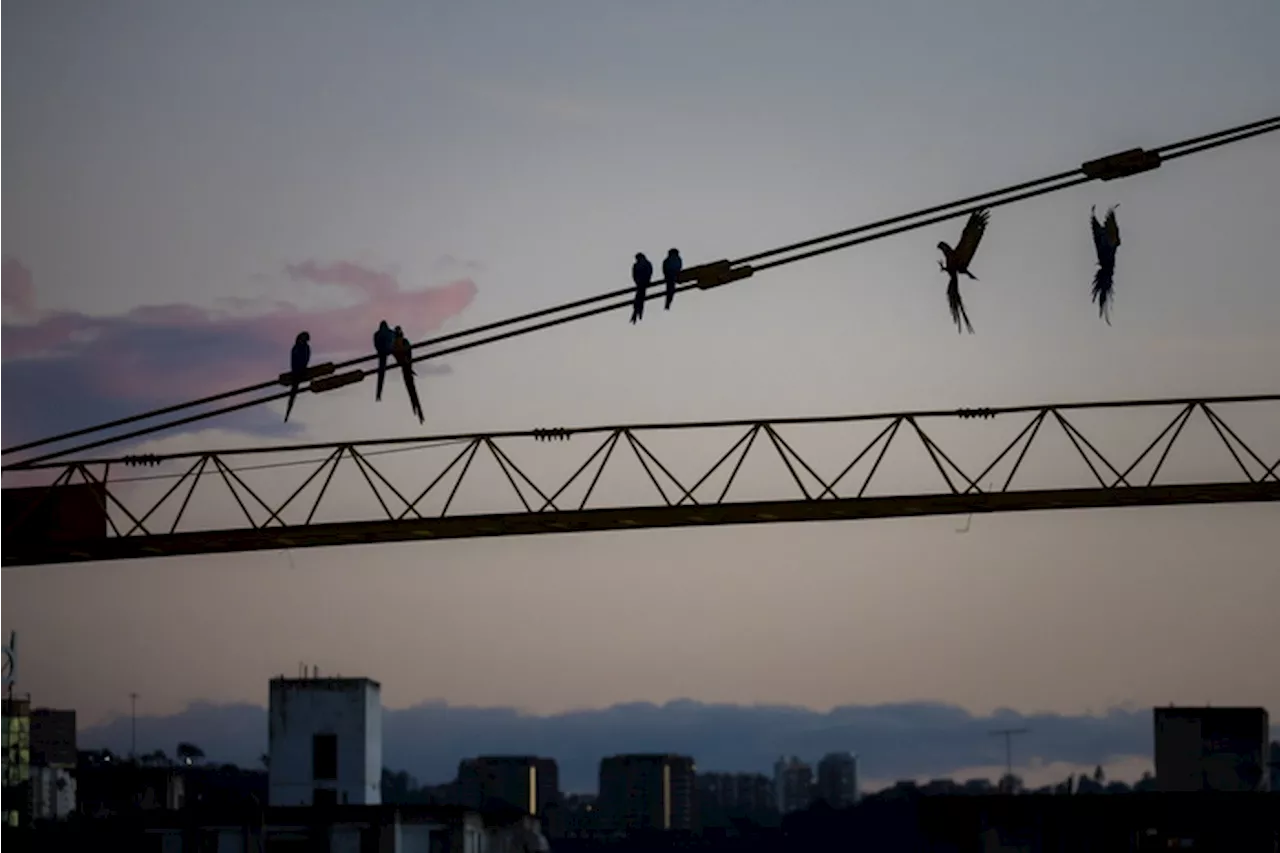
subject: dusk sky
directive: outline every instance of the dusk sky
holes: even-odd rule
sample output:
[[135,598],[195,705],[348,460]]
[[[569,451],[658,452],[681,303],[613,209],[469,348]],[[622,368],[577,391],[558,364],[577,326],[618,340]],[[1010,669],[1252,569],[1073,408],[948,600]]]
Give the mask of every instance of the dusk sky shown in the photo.
[[[741,255],[1056,172],[1131,146],[1153,147],[1280,113],[1280,6],[1273,0],[1017,3],[1010,0],[855,2],[544,0],[536,4],[451,0],[209,2],[14,0],[3,13],[4,444],[268,378],[286,370],[295,333],[309,328],[316,360],[366,352],[379,318],[423,338],[628,285],[632,255],[680,248],[688,264]],[[833,706],[935,699],[984,714],[998,707],[1074,714],[1171,702],[1267,705],[1279,717],[1280,506],[1266,505],[986,515],[960,536],[953,518],[472,540],[4,570],[3,629],[20,632],[21,686],[40,705],[76,708],[87,725],[127,712],[131,690],[149,714],[177,713],[193,700],[265,703],[267,679],[309,661],[325,672],[377,677],[392,709],[432,700],[553,712],[642,699]],[[996,209],[964,292],[976,335],[958,335],[948,316],[936,242],[959,238],[960,219],[780,269],[717,291],[691,291],[632,327],[623,311],[449,357],[420,372],[427,426],[411,418],[397,377],[376,409],[371,384],[301,399],[286,430],[281,405],[151,442],[143,450],[511,428],[1280,391],[1280,133],[1173,161],[1155,172]],[[1095,263],[1088,210],[1119,204],[1121,235],[1113,325],[1102,323],[1088,293]],[[1269,463],[1280,456],[1280,406],[1240,420]],[[1113,435],[1120,456],[1140,449],[1146,421]]]

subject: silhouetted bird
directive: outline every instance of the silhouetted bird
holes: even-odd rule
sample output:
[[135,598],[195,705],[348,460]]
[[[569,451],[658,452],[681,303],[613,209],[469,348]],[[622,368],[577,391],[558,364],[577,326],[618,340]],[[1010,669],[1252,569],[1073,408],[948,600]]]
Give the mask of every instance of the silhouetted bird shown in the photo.
[[663,262],[663,272],[666,282],[665,309],[669,310],[673,300],[678,277],[682,269],[683,264],[681,256],[676,248],[671,248]]
[[420,423],[424,423],[424,415],[416,388],[411,358],[411,345],[405,337],[401,328],[397,326],[394,330],[393,349],[394,356],[401,369],[410,400],[412,412],[419,419]]
[[293,407],[299,385],[308,367],[311,353],[309,345],[310,336],[306,330],[297,335],[294,346],[291,351],[291,371],[293,375],[284,419],[287,423]]
[[632,268],[632,278],[635,285],[635,297],[633,305],[633,312],[630,322],[634,324],[643,318],[647,289],[651,282],[653,274],[653,266],[643,253],[637,253],[635,262]]
[[1117,250],[1121,243],[1115,212],[1118,204],[1108,210],[1105,219],[1105,223],[1100,223],[1096,216],[1096,207],[1091,207],[1091,226],[1099,267],[1093,279],[1092,300],[1098,303],[1100,316],[1110,325],[1110,310],[1114,295],[1114,276]]
[[979,280],[969,271],[969,265],[985,232],[989,217],[988,210],[980,209],[971,214],[964,228],[958,245],[954,250],[945,242],[939,242],[936,247],[943,252],[945,262],[939,261],[940,269],[948,274],[949,278],[947,293],[951,316],[959,331],[963,331],[961,324],[972,334],[973,328],[967,315],[959,289],[958,275],[963,274],[974,280]]
[[373,343],[378,359],[376,391],[375,399],[380,401],[383,390],[388,359],[392,354],[395,335],[386,320],[382,320],[373,337]]

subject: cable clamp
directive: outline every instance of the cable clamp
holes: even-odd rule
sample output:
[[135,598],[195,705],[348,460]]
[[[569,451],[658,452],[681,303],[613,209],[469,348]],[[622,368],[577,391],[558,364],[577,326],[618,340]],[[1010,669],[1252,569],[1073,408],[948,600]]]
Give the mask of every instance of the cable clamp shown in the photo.
[[1162,157],[1158,152],[1135,148],[1084,163],[1081,167],[1083,174],[1091,179],[1098,179],[1108,181],[1130,176],[1158,168],[1162,162]]

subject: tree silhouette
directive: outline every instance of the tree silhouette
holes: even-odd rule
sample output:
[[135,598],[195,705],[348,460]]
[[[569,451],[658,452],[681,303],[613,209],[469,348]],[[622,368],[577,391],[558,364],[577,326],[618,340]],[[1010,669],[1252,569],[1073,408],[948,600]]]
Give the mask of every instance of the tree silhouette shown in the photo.
[[205,754],[201,748],[194,744],[187,742],[182,742],[177,745],[176,753],[180,761],[186,765],[190,765],[205,758]]
[[139,762],[144,766],[152,766],[161,767],[170,765],[170,761],[166,753],[162,749],[157,749],[139,756]]

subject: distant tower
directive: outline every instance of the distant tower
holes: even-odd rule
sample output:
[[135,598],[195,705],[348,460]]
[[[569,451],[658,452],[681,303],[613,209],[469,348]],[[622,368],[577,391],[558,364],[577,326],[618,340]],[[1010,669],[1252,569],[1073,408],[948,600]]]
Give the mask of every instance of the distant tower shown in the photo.
[[817,772],[817,790],[818,798],[834,808],[843,808],[856,804],[858,791],[857,772],[857,757],[849,752],[836,752],[828,754],[819,762]]
[[811,767],[793,755],[788,761],[784,756],[774,763],[774,788],[777,808],[780,814],[785,814],[805,809],[812,803],[813,772]]
[[342,804],[380,805],[380,786],[382,767],[382,732],[380,684],[368,678],[314,678],[288,679],[281,677],[270,681],[269,716],[269,805],[274,806],[318,806]]
[[598,804],[602,826],[608,832],[614,833],[640,830],[687,831],[695,829],[696,767],[691,757],[671,754],[630,754],[602,758],[599,771]]

